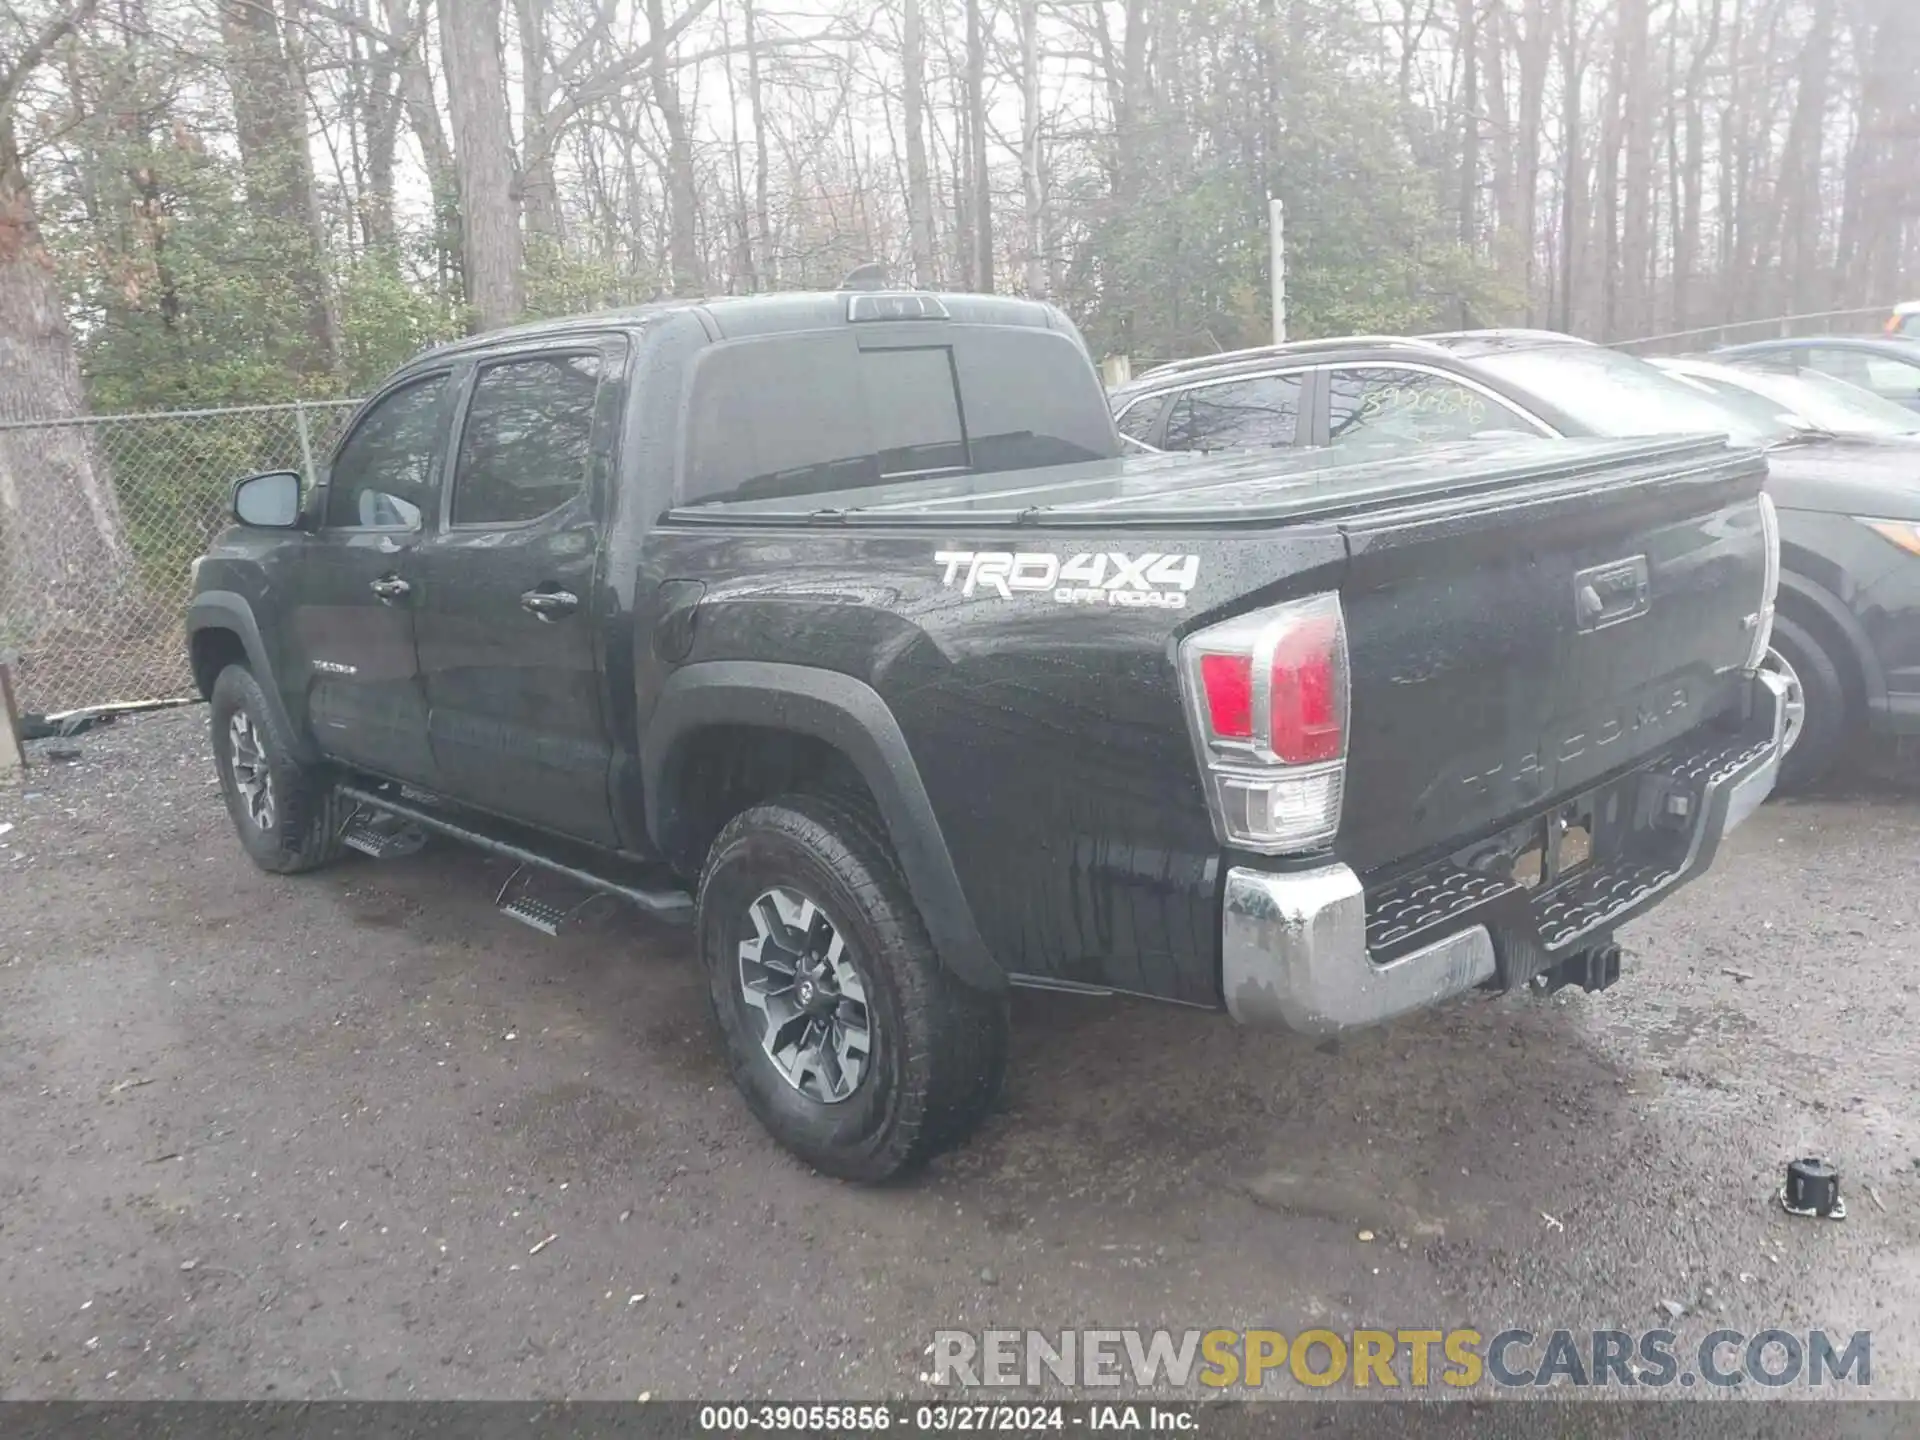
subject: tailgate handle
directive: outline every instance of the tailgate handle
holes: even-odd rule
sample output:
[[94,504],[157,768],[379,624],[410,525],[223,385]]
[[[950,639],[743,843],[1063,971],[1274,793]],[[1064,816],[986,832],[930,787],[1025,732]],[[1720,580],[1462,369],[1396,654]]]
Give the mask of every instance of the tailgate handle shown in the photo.
[[1590,631],[1637,617],[1649,609],[1649,571],[1646,556],[1639,555],[1582,570],[1573,577],[1579,631]]

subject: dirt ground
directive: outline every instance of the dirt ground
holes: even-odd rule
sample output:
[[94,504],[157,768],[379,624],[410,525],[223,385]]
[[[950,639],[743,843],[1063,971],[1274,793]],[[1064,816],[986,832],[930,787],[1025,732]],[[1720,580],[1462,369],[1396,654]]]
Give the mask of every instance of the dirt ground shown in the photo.
[[[493,912],[502,866],[453,846],[286,879],[259,874],[231,838],[196,708],[133,719],[65,743],[80,753],[1,793],[0,982],[0,1396],[21,1397],[867,1397],[923,1393],[924,1349],[936,1328],[1038,1327],[1653,1328],[1677,1305],[1683,1345],[1714,1328],[1872,1330],[1872,1396],[1920,1398],[1920,1056],[1913,1039],[1920,960],[1920,803],[1878,787],[1767,807],[1734,838],[1715,873],[1627,931],[1628,973],[1608,994],[1470,1001],[1335,1045],[1235,1029],[1224,1018],[1121,1001],[1021,997],[1006,1101],[973,1143],[907,1186],[862,1191],[810,1174],[750,1120],[721,1069],[685,935],[615,912],[552,941]],[[1812,1151],[1841,1163],[1852,1216],[1843,1224],[1792,1220],[1771,1202],[1785,1160]]]

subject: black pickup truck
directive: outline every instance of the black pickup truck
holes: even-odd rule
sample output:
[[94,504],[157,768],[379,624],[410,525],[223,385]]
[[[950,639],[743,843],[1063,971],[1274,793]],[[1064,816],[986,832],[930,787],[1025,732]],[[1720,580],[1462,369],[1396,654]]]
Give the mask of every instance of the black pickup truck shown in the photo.
[[780,1142],[825,1172],[877,1181],[961,1139],[992,1103],[1004,1064],[1009,984],[1148,996],[1314,1033],[1370,1024],[1472,989],[1603,987],[1618,975],[1614,928],[1709,866],[1722,836],[1767,795],[1781,751],[1781,686],[1763,674],[1778,557],[1761,456],[1708,439],[1475,442],[1356,465],[1336,453],[1125,457],[1093,366],[1063,314],[1015,299],[861,290],[672,304],[492,333],[417,357],[365,403],[316,485],[276,472],[238,483],[231,527],[197,565],[187,625],[225,796],[246,851],[269,871],[305,871],[349,849],[391,855],[438,831],[517,861],[502,908],[547,930],[567,913],[555,894],[611,893],[692,924],[733,1075]]

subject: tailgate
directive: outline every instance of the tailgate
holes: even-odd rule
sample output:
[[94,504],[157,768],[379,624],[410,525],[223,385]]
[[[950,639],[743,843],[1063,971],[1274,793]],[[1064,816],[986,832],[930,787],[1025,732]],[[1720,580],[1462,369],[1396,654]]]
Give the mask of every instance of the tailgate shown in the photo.
[[1343,591],[1351,669],[1351,713],[1340,856],[1362,873],[1491,832],[1661,750],[1684,733],[1737,701],[1763,595],[1767,557],[1759,497],[1767,473],[1764,456],[1714,443],[1663,444],[1604,473],[1408,503],[1344,521],[1352,558]]

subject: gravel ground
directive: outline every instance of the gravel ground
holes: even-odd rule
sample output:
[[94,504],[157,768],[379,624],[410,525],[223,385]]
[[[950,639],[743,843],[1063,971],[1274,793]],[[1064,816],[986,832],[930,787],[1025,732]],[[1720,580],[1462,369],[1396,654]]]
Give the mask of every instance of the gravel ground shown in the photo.
[[[909,1185],[863,1192],[813,1175],[780,1152],[748,1117],[722,1072],[684,934],[615,912],[551,941],[492,912],[501,865],[449,846],[289,879],[256,872],[230,836],[196,707],[128,720],[72,741],[78,761],[41,764],[0,795],[0,1165],[0,1396],[21,1397],[867,1397],[915,1393],[935,1328],[1106,1326],[1652,1329],[1678,1304],[1683,1348],[1713,1328],[1872,1330],[1872,1396],[1920,1398],[1920,1067],[1910,1036],[1920,956],[1920,805],[1879,788],[1767,807],[1736,837],[1715,873],[1627,931],[1628,973],[1607,995],[1471,1001],[1335,1044],[1238,1031],[1221,1018],[1141,1004],[1045,996],[1019,999],[1007,1099],[974,1142]],[[1842,1163],[1852,1215],[1845,1224],[1790,1220],[1770,1200],[1785,1159],[1811,1150]]]

